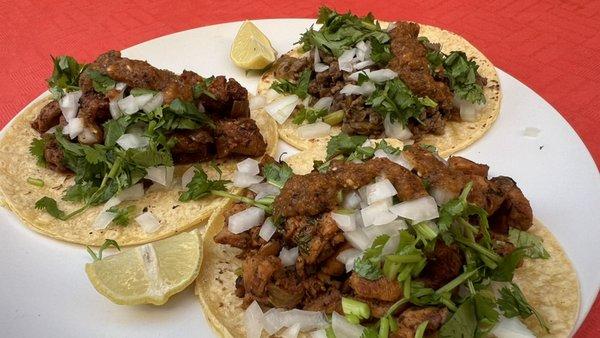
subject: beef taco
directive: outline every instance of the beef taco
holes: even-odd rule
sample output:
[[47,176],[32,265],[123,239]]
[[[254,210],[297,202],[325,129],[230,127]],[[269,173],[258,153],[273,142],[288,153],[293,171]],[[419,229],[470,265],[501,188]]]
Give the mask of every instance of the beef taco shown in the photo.
[[279,136],[298,149],[309,149],[341,131],[351,135],[365,135],[378,138],[384,136],[410,142],[435,145],[442,156],[447,156],[475,142],[489,129],[499,114],[501,95],[498,76],[492,63],[478,50],[461,36],[436,27],[410,22],[385,23],[376,21],[372,16],[358,17],[349,13],[340,14],[323,7],[316,22],[323,25],[317,29],[312,27],[302,35],[297,48],[281,56],[261,79],[258,92],[261,97],[253,101],[258,106],[265,105],[265,110],[279,122]]
[[211,218],[205,237],[204,260],[196,290],[208,319],[219,334],[226,337],[258,337],[265,335],[331,337],[510,337],[519,336],[564,337],[574,328],[579,306],[579,288],[575,271],[558,242],[542,224],[534,219],[530,203],[513,180],[506,176],[488,177],[488,166],[457,156],[445,161],[431,149],[419,146],[398,147],[387,141],[371,142],[364,137],[341,134],[331,140],[325,156],[318,155],[313,171],[294,175],[285,163],[263,161],[261,171],[273,187],[272,204],[264,203],[264,188],[259,204],[255,199],[255,189],[246,193],[245,202],[230,202]]
[[277,135],[275,122],[266,113],[249,111],[247,90],[234,80],[223,76],[203,77],[191,71],[185,71],[180,75],[154,67],[144,61],[128,59],[115,51],[108,51],[89,64],[80,64],[72,57],[62,56],[54,59],[54,72],[48,82],[52,97],[42,98],[25,109],[6,129],[0,143],[0,189],[8,206],[27,224],[42,233],[54,238],[82,244],[99,245],[107,238],[116,240],[122,245],[138,244],[169,236],[208,219],[218,204],[219,197],[203,195],[198,184],[207,167],[216,167],[208,173],[224,180],[232,177],[238,157],[261,157],[265,154],[273,154]]

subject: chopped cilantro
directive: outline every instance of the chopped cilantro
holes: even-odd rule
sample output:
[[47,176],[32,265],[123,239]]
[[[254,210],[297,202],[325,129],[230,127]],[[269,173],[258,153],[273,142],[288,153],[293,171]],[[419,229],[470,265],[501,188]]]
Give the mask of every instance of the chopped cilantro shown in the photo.
[[500,298],[496,301],[499,307],[505,317],[510,318],[518,316],[524,320],[533,314],[537,319],[542,327],[548,332],[550,332],[548,326],[544,319],[527,301],[519,287],[514,283],[510,283],[509,286],[503,287],[500,291]]
[[367,140],[367,136],[357,135],[350,136],[344,133],[340,133],[330,139],[327,145],[327,151],[326,156],[327,160],[331,159],[339,155],[349,155],[354,152],[357,147],[361,145]]
[[290,177],[293,176],[293,172],[287,163],[283,162],[278,163],[276,162],[266,164],[263,168],[263,173],[268,183],[269,183],[281,189],[285,184]]
[[117,214],[113,220],[111,221],[115,224],[123,227],[129,225],[130,222],[133,215],[131,214],[134,214],[136,209],[134,205],[130,205],[130,206],[120,208],[116,206],[111,207],[106,211],[110,212],[115,213]]
[[196,168],[195,173],[192,179],[186,186],[187,190],[180,195],[179,200],[183,202],[187,202],[193,200],[197,200],[210,194],[211,194],[211,191],[226,191],[225,184],[230,183],[230,181],[224,180],[210,180],[204,170]]
[[300,125],[305,121],[308,123],[315,123],[319,119],[324,117],[329,112],[325,109],[319,109],[321,110],[316,109],[303,107],[293,118],[293,123]]
[[447,55],[439,51],[430,51],[427,56],[429,62],[434,71],[443,68],[443,72],[439,72],[449,80],[451,88],[456,96],[471,103],[478,103],[482,104],[486,102],[482,86],[477,80],[478,73],[477,72],[479,67],[475,61],[468,58],[464,52],[460,51],[453,51]]
[[38,139],[34,138],[31,143],[29,149],[30,154],[33,155],[36,159],[36,163],[38,166],[45,167],[46,165],[46,161],[44,156],[44,152],[46,144],[46,140],[42,138]]
[[271,88],[272,89],[279,93],[286,94],[293,94],[297,95],[301,99],[307,98],[308,92],[308,87],[310,80],[311,73],[311,69],[307,67],[300,75],[299,79],[297,83],[293,83],[286,79],[276,80],[272,83]]
[[103,251],[109,247],[112,246],[116,248],[119,252],[121,250],[119,244],[114,240],[110,239],[106,239],[105,241],[99,249],[98,254],[94,253],[92,249],[88,246],[86,246],[87,251],[95,262],[102,259]]
[[60,56],[53,59],[54,69],[51,77],[47,80],[50,92],[51,92],[55,100],[59,100],[67,92],[79,90],[79,77],[81,73],[85,68],[85,64],[80,64],[73,58],[69,56]]
[[102,74],[98,71],[94,70],[87,70],[88,75],[92,81],[93,87],[96,92],[104,94],[108,91],[114,89],[116,84],[116,81],[107,76]]
[[526,256],[530,258],[537,259],[537,258],[546,259],[550,257],[549,253],[546,250],[543,245],[541,238],[533,234],[511,227],[509,230],[509,241],[518,248],[524,248]]

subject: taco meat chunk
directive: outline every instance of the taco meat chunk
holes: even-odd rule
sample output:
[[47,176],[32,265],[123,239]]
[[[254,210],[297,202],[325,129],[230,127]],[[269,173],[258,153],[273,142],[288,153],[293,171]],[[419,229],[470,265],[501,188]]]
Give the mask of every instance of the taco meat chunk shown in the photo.
[[349,279],[349,284],[356,295],[362,298],[369,298],[384,301],[393,302],[402,298],[403,293],[399,283],[393,280],[390,280],[384,277],[381,277],[375,280],[369,280],[360,276],[356,273],[352,273]]
[[389,336],[392,338],[410,338],[414,337],[418,326],[423,322],[428,321],[428,324],[425,332],[426,336],[437,332],[450,315],[450,314],[447,308],[428,307],[424,308],[418,308],[410,308],[402,312],[398,318],[397,322],[398,324],[398,329]]
[[292,80],[297,81],[300,73],[309,66],[309,62],[307,58],[298,58],[283,54],[273,65],[273,69],[275,77],[278,78]]
[[248,107],[248,91],[243,87],[234,79],[227,79],[223,76],[217,76],[216,78],[212,79],[207,89],[210,94],[204,94],[200,96],[200,102],[207,112],[222,115],[222,117],[241,118],[246,118],[250,116],[250,111]]
[[216,127],[215,133],[217,156],[219,158],[224,158],[232,155],[239,156],[254,157],[261,156],[266,150],[266,144],[255,121],[249,118],[239,118],[241,119],[219,121]]
[[455,245],[446,245],[443,240],[437,240],[433,252],[428,257],[427,264],[421,275],[421,280],[426,285],[424,286],[436,289],[441,287],[459,275],[460,275],[464,260],[460,251]]
[[62,148],[60,148],[57,141],[53,138],[45,137],[46,141],[44,151],[44,157],[46,161],[48,168],[57,172],[62,173],[69,173],[73,172],[64,164],[64,154]]
[[62,114],[61,110],[57,101],[52,101],[44,106],[34,121],[31,122],[31,127],[37,131],[41,134],[44,133],[53,127],[59,124]]
[[175,163],[187,163],[200,162],[209,160],[214,152],[215,145],[214,144],[214,139],[209,130],[202,129],[196,129],[198,130],[182,131],[178,131],[170,135],[172,137],[177,141],[171,150]]

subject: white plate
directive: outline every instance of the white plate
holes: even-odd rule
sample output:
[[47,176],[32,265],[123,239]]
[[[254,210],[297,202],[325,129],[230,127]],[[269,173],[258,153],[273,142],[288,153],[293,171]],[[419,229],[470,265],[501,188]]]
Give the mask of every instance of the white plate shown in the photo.
[[[26,228],[8,211],[1,209],[0,244],[0,337],[33,337],[119,336],[136,337],[182,336],[207,337],[211,331],[203,317],[200,306],[190,289],[174,297],[163,307],[147,306],[127,307],[114,305],[96,292],[87,280],[83,267],[90,259],[84,248],[49,239]],[[506,175],[515,179],[531,202],[536,216],[542,220],[560,240],[576,267],[581,282],[582,304],[578,327],[592,305],[600,284],[600,270],[598,266],[600,229],[597,225],[600,215],[600,175],[591,157],[581,140],[556,110],[530,89],[506,73],[499,70],[503,93],[502,113],[487,135],[461,154],[473,160],[489,164],[493,175]],[[187,68],[203,75],[223,74],[237,79],[253,93],[256,88],[258,76],[248,76],[229,61],[229,47],[241,22],[237,22],[194,29],[155,39],[127,49],[122,53],[127,57],[145,59],[155,66],[179,72]],[[303,19],[256,20],[257,25],[269,37],[279,52],[286,52],[312,21]],[[527,127],[537,127],[541,131],[536,139],[523,136],[523,130]]]

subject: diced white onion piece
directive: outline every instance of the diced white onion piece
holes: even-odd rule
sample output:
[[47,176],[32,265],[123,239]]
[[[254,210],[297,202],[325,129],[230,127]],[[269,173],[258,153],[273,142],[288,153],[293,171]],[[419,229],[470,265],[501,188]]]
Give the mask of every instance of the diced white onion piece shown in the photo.
[[531,127],[526,127],[523,132],[523,135],[528,137],[535,138],[539,135],[540,131],[540,129],[539,128]]
[[237,170],[234,174],[233,180],[232,184],[236,187],[245,188],[263,181],[263,177],[262,176],[254,175],[238,171]]
[[126,87],[126,83],[122,82],[117,82],[115,86],[115,90],[119,91],[123,91]]
[[350,209],[356,209],[360,206],[361,198],[357,191],[349,191],[344,197],[342,204],[343,208]]
[[118,119],[122,114],[122,113],[118,105],[118,99],[113,100],[109,101],[109,110],[111,115],[113,119]]
[[297,338],[300,331],[300,325],[301,324],[297,323],[289,327],[280,334],[281,338]]
[[374,157],[377,158],[389,158],[389,153],[388,155],[385,151],[381,149],[377,149],[374,153]]
[[119,197],[117,196],[113,196],[103,205],[102,210],[103,211],[105,211],[111,208],[111,207],[119,205],[123,200]]
[[182,187],[185,188],[192,180],[195,174],[196,170],[197,170],[195,166],[192,166],[186,170],[182,175],[181,180]]
[[346,84],[340,91],[341,94],[348,95],[368,95],[372,93],[376,90],[375,85],[371,82],[367,81],[369,82],[365,82],[359,86],[358,85],[350,84]]
[[125,150],[133,148],[143,148],[147,146],[148,146],[149,142],[148,138],[139,136],[134,134],[124,134],[115,142],[118,144]]
[[144,188],[142,183],[138,183],[120,192],[117,197],[122,201],[136,200],[143,197],[144,195]]
[[94,230],[98,230],[105,229],[112,221],[117,215],[117,213],[105,211],[101,211],[95,219],[93,224],[92,227]]
[[249,307],[246,310],[244,314],[244,319],[246,330],[246,338],[260,338],[262,333],[263,325],[263,313],[259,305],[256,301],[253,301]]
[[264,222],[259,232],[259,237],[268,242],[276,231],[276,228],[275,228],[271,218],[269,216]]
[[403,152],[398,155],[388,155],[388,158],[393,162],[409,170],[411,170],[413,169],[413,165],[405,159]]
[[398,233],[394,235],[390,236],[388,240],[382,249],[382,256],[386,256],[394,253],[397,249],[400,241],[400,237]]
[[323,63],[316,63],[314,66],[314,68],[315,72],[320,73],[329,69],[329,65],[327,65]]
[[331,216],[336,223],[338,227],[339,228],[343,231],[345,232],[352,231],[356,230],[356,218],[354,213],[350,214],[344,213],[337,213],[333,212],[332,211]]
[[130,95],[126,97],[117,101],[120,109],[124,114],[130,115],[135,113],[139,111],[139,107],[134,96]]
[[351,232],[347,232],[343,233],[347,241],[355,248],[361,250],[365,250],[370,246],[371,242],[371,241],[362,228],[358,228],[357,230]]
[[467,101],[459,98],[455,96],[453,100],[454,105],[458,107],[460,111],[460,116],[463,121],[472,122],[479,120],[479,114],[481,110],[485,107],[485,105],[473,103]]
[[400,217],[411,220],[416,223],[437,218],[439,218],[438,207],[434,198],[430,196],[426,196],[412,200],[403,202],[402,202],[391,207],[389,210]]
[[83,121],[83,119],[79,118],[72,118],[72,119],[68,121],[66,126],[62,129],[63,134],[69,135],[70,139],[73,139],[83,132],[84,128]]
[[283,327],[283,313],[284,311],[279,308],[271,308],[264,314],[263,319],[263,325],[265,330],[269,335],[273,335]]
[[173,180],[174,168],[173,166],[168,167],[164,166],[157,166],[153,167],[146,168],[147,173],[144,178],[151,180],[163,186],[170,186]]
[[267,104],[267,100],[265,96],[259,95],[255,95],[257,96],[251,96],[249,100],[249,107],[251,111],[262,108]]
[[283,124],[288,118],[292,113],[297,105],[300,101],[297,95],[288,95],[276,99],[265,107],[265,111],[275,119],[279,124]]
[[298,249],[298,247],[295,247],[291,249],[282,248],[280,252],[279,257],[281,260],[283,265],[286,266],[290,266],[294,265],[299,254]]
[[162,105],[164,100],[164,96],[162,92],[158,92],[149,100],[144,104],[139,106],[141,106],[143,111],[147,113],[154,111],[154,110]]
[[491,334],[498,338],[532,338],[536,337],[534,333],[522,322],[516,317],[512,318],[506,318],[501,316],[499,321],[497,325],[491,330]]
[[[370,59],[371,49],[370,43],[368,40],[366,43],[363,41],[361,41],[356,44],[356,50],[357,48],[356,54],[356,58],[360,61],[364,61],[368,59]],[[355,64],[355,68],[356,70],[356,66]]]
[[396,23],[395,22],[391,22],[390,24],[389,22],[387,29],[386,27],[386,31],[388,31],[388,32],[395,28],[396,27]]
[[378,201],[386,199],[393,196],[397,195],[397,191],[391,182],[387,178],[379,181],[372,184],[367,185],[366,188],[367,203],[370,205]]
[[322,329],[318,330],[317,330],[310,333],[310,337],[313,338],[327,338],[327,335],[326,330]]
[[339,69],[343,71],[350,72],[353,70],[352,60],[356,54],[356,50],[357,49],[353,48],[343,52],[338,59]]
[[371,71],[372,70],[367,69],[365,70],[357,71],[353,73],[348,76],[348,79],[355,81],[358,81],[359,75],[362,74],[367,76],[368,77]]
[[238,234],[246,231],[256,226],[260,225],[264,222],[265,218],[265,213],[263,209],[256,207],[251,207],[235,214],[231,215],[228,220],[228,230],[234,234]]
[[316,64],[321,62],[321,60],[319,50],[316,46],[313,50],[313,63]]
[[355,64],[354,67],[355,70],[361,70],[366,67],[370,66],[374,64],[374,61],[370,60],[364,60],[366,61],[362,61]]
[[288,311],[282,312],[282,323],[284,327],[290,327],[296,324],[300,324],[300,331],[308,331],[316,329],[324,328],[328,326],[328,322],[322,312],[301,310],[297,309],[293,309]]
[[56,130],[58,126],[54,126],[52,127],[45,132],[44,134],[54,134],[54,133]]
[[332,326],[334,333],[336,337],[353,338],[360,338],[364,330],[363,326],[351,323],[346,320],[346,318],[340,315],[333,311],[332,318]]
[[380,70],[371,71],[368,75],[369,79],[374,82],[377,83],[381,83],[395,78],[399,75],[398,74],[390,69],[378,69]]
[[142,230],[146,233],[152,233],[156,231],[157,231],[160,226],[160,224],[157,218],[150,212],[145,212],[135,218],[135,221],[141,226]]
[[246,173],[252,175],[258,175],[260,171],[259,166],[259,162],[251,158],[246,158],[246,159],[242,161],[237,163],[237,170],[240,172]]
[[134,96],[134,98],[135,102],[138,107],[142,107],[152,99],[154,95],[149,93],[147,94],[140,95],[138,96]]
[[408,128],[403,126],[400,121],[391,122],[389,114],[384,118],[384,127],[385,133],[387,137],[396,138],[400,140],[405,140],[409,139],[413,136]]
[[277,187],[271,184],[266,182],[264,182],[260,183],[254,184],[248,187],[248,188],[256,194],[255,199],[256,200],[269,196],[278,196],[280,193],[280,189]]
[[431,188],[431,192],[430,193],[431,195],[435,200],[438,206],[440,206],[446,203],[455,197],[453,193],[448,190],[445,189],[437,186],[435,186]]
[[335,258],[340,262],[345,264],[346,272],[349,272],[353,270],[355,260],[362,254],[362,251],[357,249],[347,249],[338,254],[339,255]]
[[93,144],[98,142],[98,138],[96,136],[91,130],[91,129],[84,127],[82,132],[79,134],[78,139],[79,142],[85,144]]
[[364,225],[366,227],[370,226],[375,224],[376,225],[388,223],[394,220],[397,216],[387,211],[390,206],[388,200],[381,200],[361,209],[361,214]]
[[299,137],[305,139],[311,139],[328,136],[331,130],[331,125],[320,121],[310,124],[306,124],[301,126],[297,128],[297,132]]
[[306,98],[304,98],[301,102],[304,107],[308,107],[310,102],[312,98],[309,94]]
[[313,106],[314,109],[319,110],[324,110],[322,109],[329,111],[330,108],[333,102],[333,97],[327,96],[328,97],[323,97],[318,100]]
[[69,121],[77,116],[78,111],[79,107],[79,100],[82,95],[82,91],[76,91],[70,92],[65,94],[59,101],[59,106],[64,117],[66,121]]
[[273,89],[269,89],[266,94],[266,99],[267,103],[269,103],[282,96],[284,96],[280,93],[279,93]]
[[371,241],[375,239],[381,235],[387,235],[392,236],[397,235],[400,230],[407,229],[407,225],[405,221],[397,219],[387,223],[379,225],[374,225],[367,227],[363,230],[367,236]]

